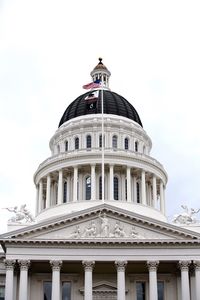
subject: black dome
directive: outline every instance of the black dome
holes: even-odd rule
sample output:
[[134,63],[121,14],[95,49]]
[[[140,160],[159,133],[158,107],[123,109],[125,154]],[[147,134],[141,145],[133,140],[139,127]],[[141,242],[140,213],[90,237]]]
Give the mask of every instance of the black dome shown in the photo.
[[[93,90],[81,95],[70,104],[65,111],[59,123],[59,127],[65,122],[76,117],[89,114],[101,114],[101,91],[100,89],[96,99],[85,100],[86,97],[90,97],[97,92],[97,90]],[[139,116],[137,112],[133,106],[123,97],[114,92],[107,90],[103,90],[104,112],[106,114],[112,114],[122,116],[130,119],[136,122],[142,127],[142,124]]]

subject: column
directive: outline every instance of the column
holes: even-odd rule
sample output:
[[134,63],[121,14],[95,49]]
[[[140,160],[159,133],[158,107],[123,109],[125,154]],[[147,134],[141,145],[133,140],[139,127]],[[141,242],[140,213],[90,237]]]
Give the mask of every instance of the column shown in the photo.
[[186,261],[179,261],[179,266],[181,270],[181,300],[190,300],[190,292],[189,279],[189,275],[188,270],[189,272],[189,266],[191,263],[191,261],[184,260]]
[[43,183],[42,178],[39,183],[39,211],[42,211],[43,207]]
[[157,269],[159,262],[157,261],[148,261],[147,264],[149,271],[149,300],[156,300],[158,299],[157,284]]
[[50,206],[51,192],[50,193],[51,187],[51,177],[49,173],[47,176],[47,183],[46,198],[46,208],[49,208]]
[[127,261],[115,261],[115,263],[117,270],[117,300],[125,300],[126,296],[125,285],[125,270],[127,263]]
[[77,185],[78,181],[78,167],[76,166],[74,167],[74,171],[73,186],[73,202],[77,202],[77,195],[78,183]]
[[36,205],[35,214],[37,215],[39,212],[39,185],[36,185]]
[[13,260],[5,259],[4,262],[6,270],[6,274],[5,291],[5,300],[13,300],[13,287],[14,281],[13,283],[14,275],[14,270],[15,262],[17,261]]
[[59,170],[59,174],[58,187],[58,205],[63,203],[63,170],[61,170],[63,169]]
[[62,261],[60,260],[51,260],[50,262],[52,269],[52,300],[56,300],[60,299],[60,270],[62,265]]
[[164,215],[165,211],[164,196],[164,192],[163,183],[161,179],[160,181],[160,210]]
[[157,206],[157,188],[156,177],[157,176],[153,175],[153,183],[152,181],[153,187],[153,207],[156,208]]
[[146,182],[145,177],[145,172],[146,171],[142,170],[141,175],[141,186],[142,184],[141,192],[142,196],[141,194],[142,198],[142,204],[145,205],[146,205],[146,185],[145,180]]
[[109,180],[109,186],[110,184],[109,192],[110,190],[109,200],[113,200],[114,199],[114,195],[113,186],[114,185],[113,180],[114,174],[113,176],[114,172],[114,165],[110,165]]
[[93,261],[84,261],[82,262],[84,269],[85,273],[84,290],[84,300],[92,300],[92,273],[95,262]]
[[18,261],[20,268],[20,273],[19,290],[19,299],[22,300],[27,300],[28,298],[28,269],[30,265],[30,260],[18,260]]
[[93,165],[91,165],[91,199],[94,200],[96,199],[96,181],[95,168],[95,164]]
[[127,202],[131,202],[132,197],[131,188],[131,170],[129,166],[127,166],[127,175],[126,173],[127,177]]
[[195,286],[196,300],[198,300],[198,298],[200,295],[200,260],[196,261],[198,260],[194,261],[193,260],[193,264],[195,269]]
[[137,179],[135,175],[133,178],[133,202],[136,203],[137,203],[137,187],[136,182],[137,184]]

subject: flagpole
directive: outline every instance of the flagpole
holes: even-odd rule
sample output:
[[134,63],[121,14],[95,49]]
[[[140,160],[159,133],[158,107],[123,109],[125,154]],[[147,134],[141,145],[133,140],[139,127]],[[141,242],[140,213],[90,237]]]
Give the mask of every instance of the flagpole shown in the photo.
[[102,203],[105,203],[104,194],[104,176],[105,178],[104,173],[105,173],[104,170],[104,113],[103,92],[103,86],[102,84],[101,91],[101,104],[102,120]]

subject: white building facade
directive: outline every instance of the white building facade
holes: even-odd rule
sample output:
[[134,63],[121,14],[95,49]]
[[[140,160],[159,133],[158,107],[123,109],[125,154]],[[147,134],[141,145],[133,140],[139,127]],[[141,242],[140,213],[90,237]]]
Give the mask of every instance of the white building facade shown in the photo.
[[59,300],[95,300],[99,299],[136,300],[200,300],[200,234],[195,231],[168,223],[165,214],[165,191],[167,183],[167,174],[163,167],[151,154],[152,141],[143,128],[139,115],[132,105],[126,99],[110,90],[109,85],[110,73],[101,60],[91,73],[92,80],[102,80],[103,87],[93,89],[78,97],[68,106],[61,119],[58,128],[50,141],[51,156],[41,163],[34,175],[34,181],[36,188],[36,221],[31,223],[13,222],[10,226],[11,231],[0,236],[1,244],[4,251],[0,258],[0,299],[13,300]]

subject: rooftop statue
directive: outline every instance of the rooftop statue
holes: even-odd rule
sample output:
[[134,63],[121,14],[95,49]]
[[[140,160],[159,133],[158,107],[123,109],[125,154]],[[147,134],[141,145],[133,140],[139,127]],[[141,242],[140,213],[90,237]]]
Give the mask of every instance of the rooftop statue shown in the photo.
[[4,209],[6,209],[10,212],[13,212],[15,215],[8,220],[9,223],[22,223],[24,222],[29,223],[34,222],[34,218],[31,213],[26,207],[26,204],[22,204],[18,210],[18,206],[12,207],[8,207]]
[[198,223],[198,222],[194,216],[194,214],[197,214],[200,210],[200,209],[194,210],[196,209],[190,208],[190,209],[185,205],[181,205],[181,206],[184,210],[184,212],[183,213],[174,215],[173,221],[172,221],[173,223],[189,225],[190,224]]

